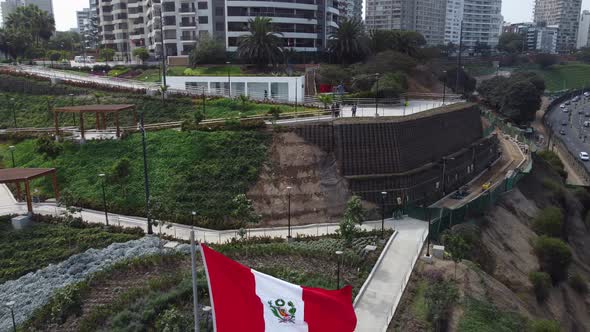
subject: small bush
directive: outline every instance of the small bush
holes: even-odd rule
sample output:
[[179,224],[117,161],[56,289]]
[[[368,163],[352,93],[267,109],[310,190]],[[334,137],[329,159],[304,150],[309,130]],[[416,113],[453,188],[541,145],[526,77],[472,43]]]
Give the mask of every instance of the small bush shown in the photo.
[[590,194],[586,188],[580,187],[573,190],[574,195],[575,195],[583,206],[587,212],[590,208]]
[[586,281],[580,274],[576,273],[571,276],[570,277],[568,281],[570,285],[574,290],[580,294],[587,294],[588,292],[588,286]]
[[562,229],[564,221],[564,217],[563,212],[559,208],[551,206],[544,209],[540,211],[538,215],[534,221],[533,227],[534,231],[540,235],[545,235],[553,237],[560,237],[562,234]]
[[441,282],[430,284],[426,291],[425,296],[428,307],[428,317],[433,323],[435,327],[440,327],[442,323],[448,319],[451,309],[458,299],[459,295],[456,285],[454,283],[446,281],[441,281]]
[[532,321],[529,325],[529,329],[527,329],[531,332],[560,332],[561,330],[559,323],[555,321],[551,320],[534,320],[536,321]]
[[561,174],[564,170],[564,164],[556,153],[552,151],[543,151],[538,153],[538,156],[545,160],[554,170]]
[[548,236],[541,236],[536,241],[534,245],[534,249],[539,261],[542,271],[549,273],[554,284],[555,283],[564,280],[567,275],[567,270],[572,260],[572,254],[570,249],[565,242],[559,239],[547,237]]
[[535,295],[538,302],[544,302],[548,298],[551,287],[551,279],[550,275],[544,272],[531,272],[529,275],[529,279],[533,285]]

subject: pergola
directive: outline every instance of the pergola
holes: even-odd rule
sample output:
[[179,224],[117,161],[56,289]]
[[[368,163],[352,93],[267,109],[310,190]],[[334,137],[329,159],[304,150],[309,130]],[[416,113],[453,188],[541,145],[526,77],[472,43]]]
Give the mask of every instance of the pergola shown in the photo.
[[21,189],[20,185],[23,181],[25,185],[26,200],[28,212],[32,214],[32,199],[30,191],[30,181],[43,176],[52,176],[53,186],[56,200],[59,200],[59,192],[57,184],[57,178],[56,169],[52,168],[32,168],[28,169],[24,168],[10,168],[6,169],[0,169],[0,184],[15,183],[17,188],[17,199],[21,200]]
[[122,111],[133,110],[134,124],[137,123],[136,106],[131,104],[120,104],[118,105],[88,105],[64,107],[54,109],[54,119],[56,136],[59,136],[59,113],[74,113],[79,114],[79,118],[81,137],[82,143],[85,139],[84,114],[89,113],[94,113],[96,118],[96,130],[106,130],[106,115],[109,113],[115,113],[116,137],[120,139],[120,134],[119,113]]

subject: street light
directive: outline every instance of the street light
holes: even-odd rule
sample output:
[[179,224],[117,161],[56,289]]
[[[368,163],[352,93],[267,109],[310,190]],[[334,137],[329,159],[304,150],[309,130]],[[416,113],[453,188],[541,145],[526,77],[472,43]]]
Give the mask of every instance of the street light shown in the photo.
[[444,107],[445,103],[446,95],[447,75],[447,71],[445,69],[443,72],[444,77],[443,86],[443,95],[442,104]]
[[13,168],[15,168],[15,161],[14,154],[15,146],[11,145],[10,147],[9,145],[9,149],[11,153],[12,165]]
[[337,257],[337,290],[340,289],[340,273],[341,261],[341,257],[343,253],[342,251],[336,251],[335,253]]
[[378,73],[377,73],[373,75],[376,76],[377,80],[376,81],[375,101],[376,105],[375,112],[376,110],[375,116],[378,116],[378,102],[379,84],[379,78],[380,74]]
[[[429,209],[427,208],[426,207],[428,218],[427,216],[428,223],[428,227],[427,246],[427,252],[426,256],[429,257],[430,257],[430,239],[431,233],[430,229],[431,223],[431,214]],[[424,209],[424,206],[423,207]]]
[[228,60],[226,63],[228,65],[227,69],[228,75],[228,80],[229,94],[229,98],[231,98],[231,68],[229,67],[230,63]]
[[196,211],[192,211],[191,214],[191,229],[193,229],[195,224],[194,221],[194,219],[196,215]]
[[381,236],[383,240],[384,238],[384,228],[385,210],[385,199],[387,195],[387,192],[383,191],[385,192],[381,192],[382,198],[382,210],[381,208],[382,216],[382,223]]
[[14,310],[15,301],[10,301],[6,303],[5,304],[5,305],[9,310],[10,308],[12,320],[13,326],[13,331],[15,332],[17,331],[15,319]]
[[203,313],[204,313],[206,318],[205,331],[208,332],[209,332],[209,319],[210,313],[212,309],[210,306],[204,306],[202,309]]
[[285,189],[287,189],[288,197],[288,234],[287,238],[289,241],[292,237],[291,236],[291,192],[292,188],[293,187],[289,186]]
[[104,207],[106,225],[109,226],[108,214],[107,207],[106,197],[105,186],[105,175],[106,174],[102,173],[98,175],[102,180],[102,185],[103,203],[103,209]]

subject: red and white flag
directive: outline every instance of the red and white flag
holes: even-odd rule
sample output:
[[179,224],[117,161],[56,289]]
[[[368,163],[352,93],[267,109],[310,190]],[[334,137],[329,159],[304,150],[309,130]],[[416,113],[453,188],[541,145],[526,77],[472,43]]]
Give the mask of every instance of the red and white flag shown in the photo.
[[356,326],[356,317],[352,303],[352,287],[348,286],[340,290],[326,290],[295,285],[251,269],[232,260],[201,244],[204,263],[208,278],[215,330],[219,332],[283,332],[353,332]]

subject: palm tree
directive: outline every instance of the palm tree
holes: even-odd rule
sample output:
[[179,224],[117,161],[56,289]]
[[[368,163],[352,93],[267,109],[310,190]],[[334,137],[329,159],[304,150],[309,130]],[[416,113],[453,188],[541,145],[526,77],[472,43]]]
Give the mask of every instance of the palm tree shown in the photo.
[[330,41],[329,52],[332,54],[344,64],[349,63],[363,59],[369,52],[368,42],[364,30],[364,25],[359,19],[348,19],[344,18],[339,24],[339,26],[336,30],[330,37]]
[[11,13],[6,20],[5,27],[9,30],[21,30],[29,33],[33,42],[38,45],[40,41],[49,41],[55,30],[55,20],[50,14],[40,9],[35,4],[22,7],[18,7],[15,12]]
[[271,18],[263,17],[257,17],[248,21],[249,29],[249,34],[242,36],[238,48],[238,56],[255,64],[261,69],[265,67],[270,63],[274,66],[282,62],[283,56],[283,52],[281,47],[282,41],[279,36],[282,34],[272,31]]

